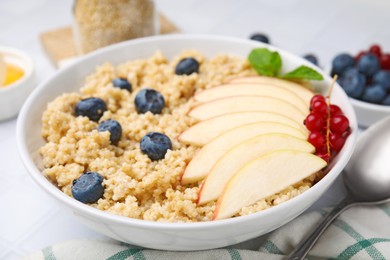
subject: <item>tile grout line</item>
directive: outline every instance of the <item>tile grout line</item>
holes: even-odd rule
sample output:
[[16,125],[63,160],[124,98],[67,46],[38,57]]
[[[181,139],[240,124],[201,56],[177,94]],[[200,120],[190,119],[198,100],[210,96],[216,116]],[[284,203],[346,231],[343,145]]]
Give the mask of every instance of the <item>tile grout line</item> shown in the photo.
[[21,254],[25,255],[30,253],[32,252],[26,252],[28,251],[23,248],[23,242],[27,240],[29,237],[31,235],[36,231],[42,227],[48,220],[54,217],[59,214],[60,214],[59,209],[57,209],[53,212],[50,212],[43,218],[37,222],[23,235],[14,242],[11,244],[12,248],[11,251]]

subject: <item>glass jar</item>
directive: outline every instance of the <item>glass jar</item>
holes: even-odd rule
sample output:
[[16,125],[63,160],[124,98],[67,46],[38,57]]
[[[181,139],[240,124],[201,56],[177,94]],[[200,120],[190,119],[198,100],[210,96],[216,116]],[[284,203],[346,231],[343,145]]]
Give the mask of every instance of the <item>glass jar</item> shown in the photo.
[[73,32],[77,53],[83,54],[102,47],[125,40],[153,35],[159,33],[159,26],[156,8],[153,0],[75,0],[73,8]]

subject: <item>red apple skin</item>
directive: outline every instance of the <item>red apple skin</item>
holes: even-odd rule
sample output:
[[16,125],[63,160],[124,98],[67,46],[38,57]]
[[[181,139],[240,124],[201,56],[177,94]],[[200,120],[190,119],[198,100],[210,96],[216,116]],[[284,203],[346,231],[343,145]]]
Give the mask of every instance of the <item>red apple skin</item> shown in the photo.
[[216,206],[215,210],[214,211],[213,218],[212,216],[212,221],[215,221],[217,219],[220,205],[220,200],[218,200]]
[[181,174],[180,175],[180,179],[179,180],[180,184],[182,184],[182,180],[186,169],[188,164],[184,167],[184,168]]
[[204,185],[204,182],[201,186],[200,190],[199,191],[198,197],[196,203],[198,207],[199,205],[199,203],[201,196]]

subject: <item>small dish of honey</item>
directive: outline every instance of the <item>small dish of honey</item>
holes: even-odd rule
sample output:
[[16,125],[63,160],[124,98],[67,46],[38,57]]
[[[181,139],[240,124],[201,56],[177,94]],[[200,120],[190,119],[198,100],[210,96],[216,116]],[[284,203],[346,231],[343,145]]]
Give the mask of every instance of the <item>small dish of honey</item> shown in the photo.
[[0,120],[8,119],[17,115],[24,102],[35,86],[35,75],[32,61],[28,54],[14,48],[0,46]]
[[24,74],[24,70],[18,66],[14,64],[10,63],[5,63],[1,53],[0,55],[0,87],[6,87],[11,84],[22,78]]

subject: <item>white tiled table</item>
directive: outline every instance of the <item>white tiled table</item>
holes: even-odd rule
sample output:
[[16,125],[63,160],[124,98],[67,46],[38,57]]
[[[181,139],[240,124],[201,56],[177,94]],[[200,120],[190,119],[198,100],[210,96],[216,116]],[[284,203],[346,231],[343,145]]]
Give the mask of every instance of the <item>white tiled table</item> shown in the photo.
[[[185,33],[198,33],[228,35],[245,38],[254,32],[263,32],[269,35],[273,44],[299,55],[313,52],[319,57],[321,66],[325,66],[337,53],[347,50],[354,53],[377,41],[390,53],[390,0],[329,0],[325,1],[313,0],[295,0],[277,1],[255,0],[210,0],[206,1],[184,0],[156,0],[159,9],[177,25]],[[0,259],[14,259],[51,244],[70,239],[85,238],[105,238],[76,222],[67,211],[63,210],[30,179],[18,156],[15,134],[16,119],[0,122]],[[36,68],[38,81],[42,81],[55,72],[40,45],[38,36],[41,32],[71,24],[71,11],[72,0],[0,0],[0,45],[7,45],[22,49],[32,55]],[[339,179],[335,184],[314,207],[320,207],[324,205],[332,205],[340,199],[345,192]]]

